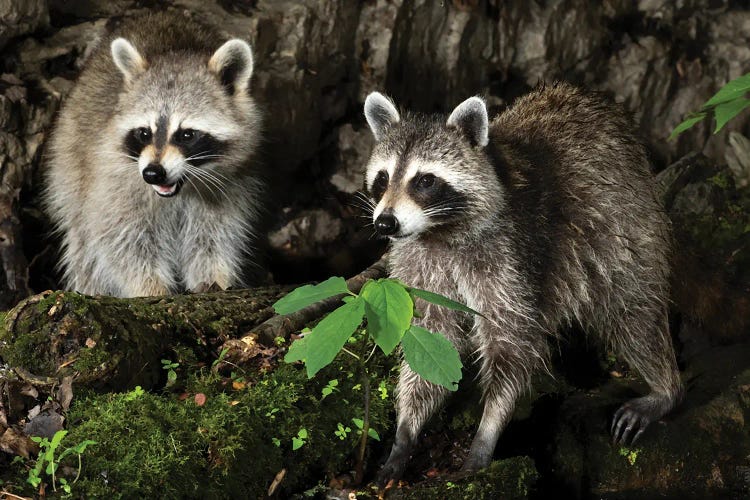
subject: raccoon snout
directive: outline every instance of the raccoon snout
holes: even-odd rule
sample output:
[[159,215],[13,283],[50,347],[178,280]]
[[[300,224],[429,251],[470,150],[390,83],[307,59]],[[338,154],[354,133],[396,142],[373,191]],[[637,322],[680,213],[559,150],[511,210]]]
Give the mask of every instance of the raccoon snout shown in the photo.
[[167,174],[165,168],[161,165],[152,163],[147,166],[142,172],[142,176],[145,182],[149,184],[154,184],[161,185],[166,183],[167,178]]
[[374,223],[375,228],[378,233],[385,236],[389,236],[395,234],[399,229],[399,223],[397,218],[393,214],[387,213],[381,213],[377,218]]

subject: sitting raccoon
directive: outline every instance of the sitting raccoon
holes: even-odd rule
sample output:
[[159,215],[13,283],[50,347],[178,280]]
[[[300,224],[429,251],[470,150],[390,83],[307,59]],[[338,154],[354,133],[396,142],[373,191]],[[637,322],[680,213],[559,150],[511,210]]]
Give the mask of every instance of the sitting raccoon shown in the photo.
[[224,288],[243,284],[243,269],[253,266],[263,184],[251,160],[260,139],[260,113],[249,92],[254,58],[249,44],[239,39],[229,40],[181,15],[161,13],[127,21],[93,52],[72,93],[63,106],[49,145],[43,202],[62,240],[61,266],[65,288],[88,294],[104,294],[124,297],[161,295],[184,290],[202,290],[215,283]]
[[[639,438],[648,424],[662,417],[680,401],[683,391],[667,323],[670,225],[654,191],[645,149],[632,132],[633,127],[622,111],[602,98],[562,83],[539,87],[489,123],[485,103],[475,96],[460,104],[447,119],[410,113],[400,114],[390,101],[377,92],[367,96],[364,115],[377,141],[367,168],[366,185],[373,203],[375,230],[391,239],[389,256],[390,274],[409,285],[440,293],[483,314],[474,318],[417,299],[420,325],[441,334],[453,343],[464,359],[476,354],[485,410],[463,468],[469,472],[489,465],[500,433],[511,418],[517,398],[528,388],[533,372],[546,367],[550,356],[550,342],[561,328],[575,322],[591,333],[599,336],[647,380],[652,393],[625,403],[615,414],[612,429],[615,441],[625,442]],[[379,477],[381,483],[401,476],[423,425],[444,403],[448,390],[423,380],[403,363],[397,391],[398,422],[393,449]]]

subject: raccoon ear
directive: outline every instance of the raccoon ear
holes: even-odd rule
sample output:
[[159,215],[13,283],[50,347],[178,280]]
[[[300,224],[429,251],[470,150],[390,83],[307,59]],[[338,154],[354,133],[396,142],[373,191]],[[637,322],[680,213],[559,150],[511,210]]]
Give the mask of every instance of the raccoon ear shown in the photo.
[[475,96],[467,99],[456,107],[449,117],[446,123],[447,126],[457,128],[464,133],[471,143],[483,147],[489,143],[488,131],[489,133],[488,120],[488,115],[485,103],[481,98]]
[[128,84],[147,69],[148,65],[146,61],[132,44],[124,38],[118,38],[111,42],[111,52],[114,63],[124,76],[125,80]]
[[400,116],[392,101],[383,95],[377,92],[372,92],[367,96],[364,106],[364,113],[369,126],[376,140],[380,141],[384,135],[386,129],[392,125],[399,123]]
[[220,77],[221,83],[227,90],[232,95],[243,93],[247,91],[250,85],[250,81],[253,71],[254,62],[252,50],[248,43],[239,39],[231,39],[223,44],[213,55],[208,62],[208,69]]

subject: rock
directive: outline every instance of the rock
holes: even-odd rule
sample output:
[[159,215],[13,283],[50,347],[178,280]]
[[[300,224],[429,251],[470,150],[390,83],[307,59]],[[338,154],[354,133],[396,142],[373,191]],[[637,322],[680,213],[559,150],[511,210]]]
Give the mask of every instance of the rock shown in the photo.
[[718,496],[742,498],[750,492],[744,473],[750,448],[750,435],[746,424],[750,403],[750,371],[745,369],[750,361],[750,345],[740,344],[730,347],[716,347],[689,361],[686,378],[692,380],[684,406],[664,422],[653,423],[635,446],[617,447],[610,443],[607,425],[611,412],[630,390],[623,381],[613,381],[593,394],[579,394],[568,398],[560,408],[552,462],[552,468],[562,490],[573,496],[587,495],[611,499],[618,498],[693,497],[712,498]]
[[4,47],[11,38],[30,33],[45,27],[49,24],[49,14],[46,0],[0,0],[0,50]]

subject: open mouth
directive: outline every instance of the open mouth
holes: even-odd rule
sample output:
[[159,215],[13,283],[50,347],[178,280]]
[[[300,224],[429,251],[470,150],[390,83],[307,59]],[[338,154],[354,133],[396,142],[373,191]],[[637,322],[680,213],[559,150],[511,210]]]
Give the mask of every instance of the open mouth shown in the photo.
[[170,184],[165,184],[161,185],[157,184],[153,184],[151,185],[159,196],[164,197],[170,197],[174,196],[178,194],[185,180],[181,178],[181,179],[174,183]]

